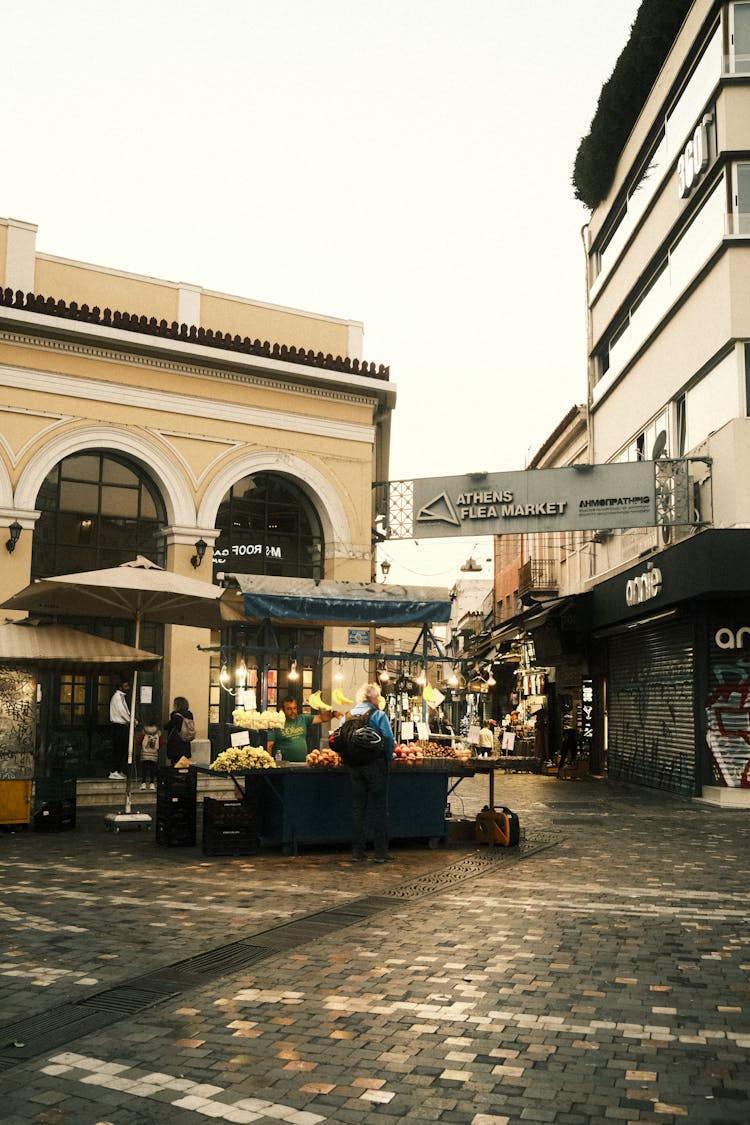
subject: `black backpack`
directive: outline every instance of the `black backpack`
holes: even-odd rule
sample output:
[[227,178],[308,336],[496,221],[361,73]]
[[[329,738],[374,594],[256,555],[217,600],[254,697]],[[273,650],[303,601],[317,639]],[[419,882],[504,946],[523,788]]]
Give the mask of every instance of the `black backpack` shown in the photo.
[[338,753],[345,765],[351,767],[363,766],[373,762],[383,754],[383,738],[369,723],[371,712],[369,713],[352,716],[344,721],[331,737],[330,744],[333,750]]

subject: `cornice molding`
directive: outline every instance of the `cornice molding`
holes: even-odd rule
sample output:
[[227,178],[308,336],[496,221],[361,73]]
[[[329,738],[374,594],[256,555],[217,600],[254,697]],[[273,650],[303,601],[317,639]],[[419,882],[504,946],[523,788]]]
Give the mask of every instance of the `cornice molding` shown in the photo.
[[375,443],[375,427],[265,408],[220,402],[203,396],[171,393],[64,374],[0,364],[0,384],[22,390],[87,400],[98,400],[121,405],[128,409],[139,408],[167,414],[226,422],[235,426],[239,424],[363,443],[371,445]]
[[[8,326],[0,329],[0,340],[29,347],[179,372],[193,376],[285,389],[291,393],[308,394],[311,387],[323,397],[330,397],[332,401],[376,404],[383,401],[392,407],[396,397],[396,388],[392,383],[363,374],[352,374],[297,364],[285,359],[248,355],[195,342],[152,336],[84,322],[62,321],[54,317],[0,305],[0,321]],[[80,338],[91,337],[91,344]],[[10,327],[13,322],[19,327]]]

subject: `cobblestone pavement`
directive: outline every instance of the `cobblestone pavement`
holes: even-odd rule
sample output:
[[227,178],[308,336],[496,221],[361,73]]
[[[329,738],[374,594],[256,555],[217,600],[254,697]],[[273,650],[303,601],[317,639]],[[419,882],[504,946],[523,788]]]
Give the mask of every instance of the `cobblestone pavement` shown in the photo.
[[[159,848],[150,833],[107,834],[101,813],[81,814],[77,828],[63,833],[0,833],[0,1088],[3,1125],[186,1125],[212,1118],[228,1122],[385,1124],[402,1120],[480,1125],[590,1125],[609,1122],[749,1124],[750,1120],[750,938],[746,875],[750,862],[750,819],[746,813],[600,781],[562,782],[538,775],[499,776],[495,798],[521,814],[522,847],[488,850],[466,842],[434,850],[415,845],[396,847],[394,865],[354,864],[345,849],[313,849],[291,858],[272,852],[245,858],[206,858],[200,848]],[[487,799],[486,778],[463,781],[451,798],[452,813],[473,815]]]

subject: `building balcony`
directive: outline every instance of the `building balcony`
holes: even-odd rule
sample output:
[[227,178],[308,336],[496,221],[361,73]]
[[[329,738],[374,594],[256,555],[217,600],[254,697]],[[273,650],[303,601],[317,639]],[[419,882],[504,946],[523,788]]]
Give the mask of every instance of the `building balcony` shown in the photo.
[[557,561],[553,559],[530,559],[520,567],[518,574],[518,591],[519,597],[528,594],[535,596],[556,596],[559,592],[559,570]]

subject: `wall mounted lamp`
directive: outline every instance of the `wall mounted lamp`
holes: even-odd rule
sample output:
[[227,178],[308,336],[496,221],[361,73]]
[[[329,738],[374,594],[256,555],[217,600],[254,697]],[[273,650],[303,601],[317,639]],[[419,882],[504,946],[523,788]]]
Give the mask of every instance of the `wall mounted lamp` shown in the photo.
[[384,584],[386,582],[391,568],[391,563],[386,559],[381,562],[382,580]]
[[195,553],[191,558],[191,564],[196,570],[201,564],[205,555],[208,545],[204,539],[201,538],[194,543]]
[[6,542],[6,549],[11,555],[14,551],[22,530],[22,525],[17,521],[10,524],[8,530],[9,534],[9,538]]

